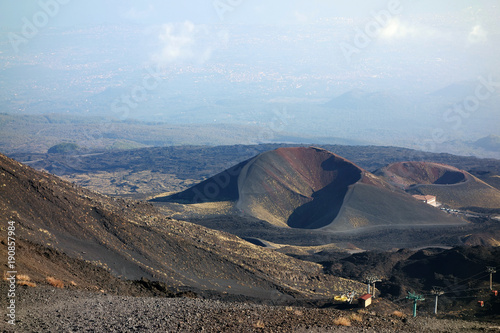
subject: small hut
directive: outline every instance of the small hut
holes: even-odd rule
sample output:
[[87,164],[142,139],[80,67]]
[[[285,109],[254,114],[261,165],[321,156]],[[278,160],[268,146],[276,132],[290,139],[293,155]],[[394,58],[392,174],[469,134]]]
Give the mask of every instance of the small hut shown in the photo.
[[372,302],[372,295],[370,294],[364,294],[358,298],[358,303],[359,307],[365,308],[369,306]]

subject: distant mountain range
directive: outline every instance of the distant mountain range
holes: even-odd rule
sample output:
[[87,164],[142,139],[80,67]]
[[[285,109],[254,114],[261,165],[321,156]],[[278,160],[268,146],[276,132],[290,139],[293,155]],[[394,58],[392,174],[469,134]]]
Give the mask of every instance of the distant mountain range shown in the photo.
[[500,136],[494,135],[490,135],[488,136],[480,139],[474,142],[474,145],[479,148],[480,148],[494,152],[500,152]]

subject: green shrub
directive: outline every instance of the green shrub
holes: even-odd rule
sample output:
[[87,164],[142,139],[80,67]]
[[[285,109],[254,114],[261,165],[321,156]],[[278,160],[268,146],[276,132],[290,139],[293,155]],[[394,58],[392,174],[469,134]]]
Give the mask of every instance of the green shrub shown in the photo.
[[60,143],[48,149],[48,153],[51,154],[65,154],[73,152],[77,150],[78,150],[79,146],[77,144],[73,143]]

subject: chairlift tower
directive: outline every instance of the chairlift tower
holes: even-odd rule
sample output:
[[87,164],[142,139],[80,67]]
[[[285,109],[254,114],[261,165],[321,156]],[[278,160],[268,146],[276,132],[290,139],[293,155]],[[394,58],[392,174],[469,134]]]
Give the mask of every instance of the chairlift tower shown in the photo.
[[365,280],[367,284],[368,290],[368,294],[370,294],[370,287],[373,283],[373,291],[372,295],[374,299],[375,297],[376,292],[375,283],[377,282],[381,282],[381,280],[378,276],[370,274],[371,275],[366,276]]
[[408,292],[408,296],[405,298],[412,300],[413,300],[413,317],[416,317],[417,303],[417,301],[422,301],[426,299],[421,295],[418,295],[414,293],[410,292]]
[[493,290],[492,285],[492,276],[495,272],[496,274],[496,268],[494,267],[487,267],[487,271],[490,275],[490,290]]
[[441,288],[437,287],[433,287],[433,290],[431,292],[434,296],[435,294],[435,305],[434,314],[437,314],[438,304],[438,300],[439,296],[443,295],[444,293]]

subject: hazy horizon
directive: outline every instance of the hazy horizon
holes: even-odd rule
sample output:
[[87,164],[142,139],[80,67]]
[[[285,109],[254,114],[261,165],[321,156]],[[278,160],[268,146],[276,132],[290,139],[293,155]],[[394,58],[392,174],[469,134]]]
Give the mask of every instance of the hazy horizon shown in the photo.
[[54,113],[166,122],[173,124],[231,124],[269,128],[276,132],[319,137],[339,137],[376,144],[389,144],[446,152],[449,142],[477,140],[488,135],[500,135],[500,61],[497,56],[500,52],[500,10],[495,1],[396,1],[356,1],[347,3],[318,1],[195,1],[179,3],[168,1],[94,1],[43,0],[38,2],[4,2],[0,4],[0,112],[16,114],[41,114]]

